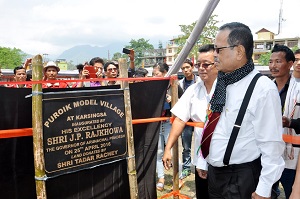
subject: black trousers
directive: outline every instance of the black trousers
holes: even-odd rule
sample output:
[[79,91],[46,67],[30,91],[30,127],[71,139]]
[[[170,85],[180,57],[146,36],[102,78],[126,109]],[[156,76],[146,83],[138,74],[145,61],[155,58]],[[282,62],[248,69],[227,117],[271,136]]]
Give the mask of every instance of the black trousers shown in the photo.
[[260,157],[252,162],[235,165],[231,165],[222,167],[214,167],[209,164],[208,173],[208,188],[210,199],[251,199],[251,195],[256,189],[260,175],[261,167]]
[[208,188],[208,181],[207,179],[203,179],[199,177],[198,172],[196,170],[196,166],[195,168],[195,180],[196,194],[196,198],[199,199],[209,199]]

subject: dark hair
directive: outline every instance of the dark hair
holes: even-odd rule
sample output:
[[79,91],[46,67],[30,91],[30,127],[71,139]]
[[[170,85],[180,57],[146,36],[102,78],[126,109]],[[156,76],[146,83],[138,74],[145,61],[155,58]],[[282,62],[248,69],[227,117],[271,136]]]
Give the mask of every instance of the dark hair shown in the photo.
[[185,59],[185,62],[184,60],[183,64],[186,63],[190,65],[191,66],[193,66],[193,62],[189,59]]
[[164,63],[161,65],[160,66],[158,69],[161,73],[164,73],[168,72],[169,68],[170,67],[166,64]]
[[212,44],[207,44],[205,45],[204,45],[200,47],[199,47],[198,51],[199,53],[203,53],[207,52],[214,51],[214,45]]
[[253,36],[249,27],[246,25],[242,23],[238,22],[230,22],[232,23],[227,23],[223,25],[219,28],[220,32],[222,30],[226,30],[226,29],[230,30],[227,41],[230,47],[231,46],[240,45],[244,46],[247,59],[250,60],[252,59],[254,43],[253,38]]
[[157,62],[157,64],[156,62],[153,66],[153,68],[159,67],[160,69],[160,66],[161,68],[160,63]]
[[91,59],[89,63],[90,65],[94,66],[95,63],[102,63],[100,64],[104,65],[104,60],[101,58],[99,57],[95,57]]
[[75,68],[77,68],[79,73],[83,70],[84,66],[83,64],[79,64],[75,66],[77,67]]
[[169,67],[169,65],[165,63],[163,63],[163,67],[168,73]]
[[291,61],[293,62],[295,61],[295,57],[294,54],[290,48],[284,45],[275,44],[271,52],[273,53],[276,52],[284,52],[285,54],[285,58],[287,62]]
[[117,62],[115,61],[108,61],[110,62],[106,62],[104,65],[104,71],[106,72],[107,71],[107,67],[111,64],[115,66],[116,66],[117,69],[119,69],[119,66]]
[[163,72],[168,72],[169,68],[168,64],[159,62],[158,62],[154,64],[153,68],[157,67],[160,72],[165,73]]
[[113,62],[116,67],[117,65],[117,68],[119,68],[119,64],[118,61],[114,60],[110,61]]
[[140,68],[142,67],[138,68],[135,72],[134,77],[144,77],[148,74],[148,70],[147,70],[144,68]]
[[15,67],[13,71],[14,73],[15,75],[16,73],[16,71],[22,69],[24,69],[26,73],[26,70],[22,65],[20,66]]
[[299,54],[300,54],[300,49],[297,49],[294,53],[294,55]]

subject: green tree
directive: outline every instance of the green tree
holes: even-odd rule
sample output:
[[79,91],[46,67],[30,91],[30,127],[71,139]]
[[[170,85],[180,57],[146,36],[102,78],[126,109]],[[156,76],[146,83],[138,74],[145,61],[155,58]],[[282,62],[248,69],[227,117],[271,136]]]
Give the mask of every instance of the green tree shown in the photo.
[[73,62],[73,60],[69,60],[71,61],[67,62],[67,69],[70,70],[76,70],[77,69]]
[[296,45],[292,48],[293,53],[294,52],[300,48]]
[[148,42],[150,41],[148,40],[143,39],[145,38],[141,38],[137,40],[132,39],[129,43],[131,43],[124,48],[133,49],[135,53],[135,66],[137,66],[141,65],[142,61],[142,59],[140,58],[144,57],[144,52],[148,51],[149,50],[153,50],[154,48],[154,46]]
[[270,57],[271,55],[271,51],[260,55],[259,60],[258,58],[258,63],[263,66],[268,66],[269,64]]
[[119,52],[117,52],[113,54],[112,60],[114,60],[118,61],[118,59],[123,58],[127,58],[128,56],[124,54],[123,55]]
[[16,48],[0,47],[0,67],[8,69],[12,69],[16,67],[17,66],[21,65],[26,55],[26,54],[19,49]]
[[[188,57],[197,57],[198,49],[199,47],[203,45],[212,43],[215,37],[219,27],[215,25],[220,21],[216,20],[217,15],[212,15],[209,19],[203,30],[196,43],[189,54]],[[189,25],[179,25],[183,34],[178,37],[179,38],[174,39],[174,43],[178,45],[177,56],[183,48],[187,40],[191,34],[197,22],[198,21],[196,21]]]
[[163,46],[161,41],[159,41],[158,48],[159,49],[163,49]]

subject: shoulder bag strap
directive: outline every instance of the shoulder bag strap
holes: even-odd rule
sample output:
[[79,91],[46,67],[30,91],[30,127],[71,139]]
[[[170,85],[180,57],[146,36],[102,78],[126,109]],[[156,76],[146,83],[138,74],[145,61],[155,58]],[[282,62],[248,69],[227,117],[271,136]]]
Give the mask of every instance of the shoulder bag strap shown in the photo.
[[262,76],[261,73],[257,73],[252,80],[247,90],[240,109],[236,119],[234,127],[233,127],[231,135],[226,149],[223,161],[224,165],[229,165],[229,162],[232,151],[241,125],[243,119],[249,102],[254,88],[257,81],[260,76]]

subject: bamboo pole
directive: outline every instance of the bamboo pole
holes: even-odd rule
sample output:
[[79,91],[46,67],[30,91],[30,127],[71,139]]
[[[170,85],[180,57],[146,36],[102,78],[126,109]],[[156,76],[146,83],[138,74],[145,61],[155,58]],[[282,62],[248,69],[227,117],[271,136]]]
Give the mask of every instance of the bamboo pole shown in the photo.
[[[173,190],[174,192],[178,192],[179,190],[179,163],[178,144],[178,139],[174,144],[172,148],[173,166]],[[172,78],[170,79],[171,89],[171,106],[173,107],[178,100],[178,79],[176,74],[171,76]],[[179,199],[179,196],[177,195],[173,195],[173,198],[175,199]],[[173,113],[172,116],[174,116]]]
[[[129,82],[127,81],[122,81],[121,84],[121,88],[124,89],[124,99],[125,107],[126,119],[127,139],[127,151],[128,149],[127,166],[129,179],[130,193],[130,198],[133,199],[137,199],[138,197],[138,193],[137,176],[135,160],[134,139],[133,134],[132,119],[131,106],[130,99]],[[122,58],[117,61],[119,62],[120,76],[123,78],[127,78],[128,76],[126,59]]]
[[[36,189],[37,199],[46,199],[45,175],[45,164],[44,160],[43,141],[43,136],[42,113],[42,84],[32,84],[32,116],[33,138],[34,161],[35,171],[35,175]],[[42,55],[36,55],[32,61],[32,80],[37,81],[42,80],[42,72],[43,68],[42,61]]]

